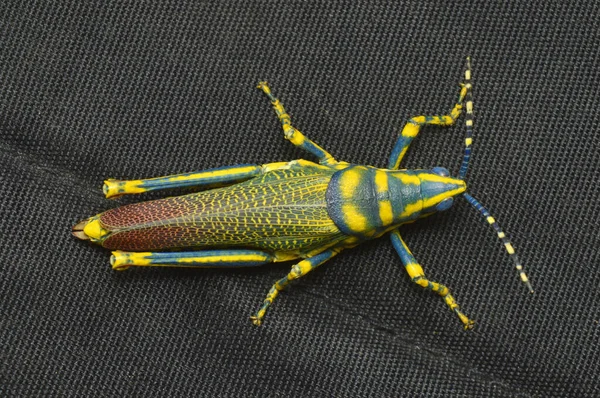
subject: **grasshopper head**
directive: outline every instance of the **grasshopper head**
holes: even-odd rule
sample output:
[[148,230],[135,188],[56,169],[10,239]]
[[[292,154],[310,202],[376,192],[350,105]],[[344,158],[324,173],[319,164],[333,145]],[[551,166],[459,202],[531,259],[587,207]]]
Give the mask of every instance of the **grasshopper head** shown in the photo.
[[452,205],[454,201],[454,196],[458,195],[466,191],[466,184],[463,180],[450,177],[448,170],[442,167],[434,167],[433,169],[420,171],[418,175],[421,182],[421,195],[423,202],[423,209],[422,213],[425,215],[449,209]]

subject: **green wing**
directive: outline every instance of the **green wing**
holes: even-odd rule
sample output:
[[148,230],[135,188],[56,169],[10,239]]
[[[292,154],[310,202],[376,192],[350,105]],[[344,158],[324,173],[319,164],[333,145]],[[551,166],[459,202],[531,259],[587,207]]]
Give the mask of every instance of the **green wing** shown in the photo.
[[305,163],[299,164],[291,161],[289,168],[270,171],[251,180],[231,186],[198,193],[130,205],[108,211],[100,215],[101,226],[109,232],[102,243],[104,247],[130,251],[141,251],[179,248],[222,247],[251,247],[280,252],[301,253],[337,242],[345,238],[330,218],[327,211],[326,192],[331,177],[336,170],[321,166],[307,167]]

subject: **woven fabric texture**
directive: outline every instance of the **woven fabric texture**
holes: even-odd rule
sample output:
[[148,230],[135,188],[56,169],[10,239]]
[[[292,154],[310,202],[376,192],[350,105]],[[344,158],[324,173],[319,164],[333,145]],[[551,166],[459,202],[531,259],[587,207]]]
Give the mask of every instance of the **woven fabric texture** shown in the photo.
[[[443,1],[251,1],[4,1],[0,7],[0,396],[79,396],[366,397],[370,396],[477,397],[599,397],[600,233],[598,228],[600,163],[599,2],[493,2],[478,0],[453,4]],[[536,291],[528,294],[491,227],[461,198],[450,211],[402,228],[403,236],[430,278],[448,285],[465,312],[478,322],[468,333],[439,297],[411,283],[387,237],[344,252],[279,296],[260,328],[248,321],[274,281],[289,272],[289,262],[247,270],[109,269],[109,252],[73,238],[69,230],[75,222],[113,207],[158,195],[106,200],[101,191],[103,178],[143,178],[242,163],[262,163],[311,157],[286,141],[267,99],[254,85],[264,78],[285,104],[297,127],[341,160],[384,167],[399,130],[411,115],[445,113],[454,105],[467,54],[472,57],[475,117],[473,157],[467,180],[470,192],[487,206],[514,242]],[[456,176],[462,158],[464,129],[462,121],[452,128],[426,128],[413,144],[403,164],[409,168],[446,167]]]

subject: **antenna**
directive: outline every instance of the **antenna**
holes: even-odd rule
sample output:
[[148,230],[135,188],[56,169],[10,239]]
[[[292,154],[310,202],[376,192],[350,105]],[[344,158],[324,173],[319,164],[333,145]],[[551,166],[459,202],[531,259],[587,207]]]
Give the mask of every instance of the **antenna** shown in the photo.
[[498,237],[504,245],[506,250],[515,263],[515,267],[521,279],[526,285],[532,294],[534,291],[531,284],[515,251],[515,250],[510,241],[506,236],[499,225],[484,206],[472,196],[467,193],[462,194],[472,206],[481,213],[486,220],[494,229],[497,233]]
[[473,108],[472,95],[471,72],[471,68],[470,57],[467,57],[467,63],[465,73],[465,78],[463,86],[466,90],[465,101],[466,112],[465,123],[466,129],[465,150],[462,163],[459,172],[458,179],[464,180],[466,175],[471,155],[471,145],[473,141],[472,137],[473,121]]

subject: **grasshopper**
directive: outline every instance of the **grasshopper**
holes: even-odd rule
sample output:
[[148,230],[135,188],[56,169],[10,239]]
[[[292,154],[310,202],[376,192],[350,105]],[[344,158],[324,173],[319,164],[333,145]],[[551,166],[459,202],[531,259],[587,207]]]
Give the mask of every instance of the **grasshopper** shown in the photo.
[[[467,64],[457,103],[448,115],[412,117],[400,132],[390,157],[387,170],[339,161],[293,126],[284,106],[272,93],[266,81],[257,85],[268,97],[281,123],[285,138],[317,158],[319,164],[302,159],[261,165],[245,164],[156,178],[126,181],[109,179],[104,182],[103,191],[107,198],[171,188],[196,186],[206,189],[200,192],[122,206],[89,218],[73,226],[73,234],[78,238],[91,241],[113,250],[110,260],[113,269],[123,270],[131,266],[229,267],[251,267],[273,262],[298,260],[289,273],[274,284],[260,308],[251,318],[255,325],[261,324],[268,308],[276,298],[290,283],[315,269],[342,251],[387,234],[413,283],[438,294],[458,317],[466,329],[472,328],[475,322],[464,315],[449,289],[443,284],[429,280],[402,238],[398,228],[402,225],[450,208],[457,196],[462,195],[493,227],[513,261],[521,280],[534,292],[511,243],[496,221],[477,200],[466,192],[465,178],[471,155],[473,120],[473,109],[470,58]],[[424,125],[452,126],[463,111],[463,103],[466,110],[466,129],[465,150],[458,177],[451,177],[447,169],[439,167],[411,170],[399,168],[408,147]]]

